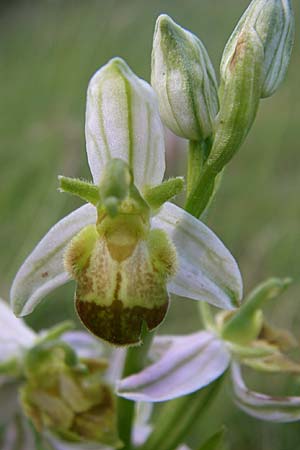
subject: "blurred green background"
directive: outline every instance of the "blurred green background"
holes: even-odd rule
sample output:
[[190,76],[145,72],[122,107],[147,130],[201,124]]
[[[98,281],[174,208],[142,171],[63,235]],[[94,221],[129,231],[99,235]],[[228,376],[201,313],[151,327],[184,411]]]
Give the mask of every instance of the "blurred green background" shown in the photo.
[[[175,20],[201,37],[209,52],[217,70],[224,45],[240,15],[248,4],[248,0],[186,0],[185,4],[178,0],[109,0],[66,0],[12,1],[0,2],[0,133],[1,177],[0,208],[1,214],[0,295],[7,299],[14,274],[26,256],[51,225],[80,204],[77,200],[57,192],[57,174],[90,178],[85,153],[84,130],[85,97],[88,81],[92,74],[111,57],[118,55],[124,58],[138,75],[149,81],[152,33],[157,15],[164,12],[172,16]],[[223,184],[206,221],[226,244],[238,260],[244,278],[246,291],[270,275],[293,276],[294,283],[285,295],[268,307],[267,313],[272,320],[292,329],[299,340],[300,264],[300,177],[300,151],[298,143],[300,139],[299,40],[297,35],[291,63],[286,80],[274,97],[262,101],[255,124],[242,149],[227,169]],[[229,382],[213,408],[207,411],[205,424],[196,424],[190,443],[200,442],[223,422],[228,429],[227,437],[231,450],[300,450],[300,424],[270,424],[252,419],[236,409],[231,400]],[[27,321],[37,329],[74,316],[73,299],[74,284],[56,291],[49,301],[42,303]],[[179,332],[195,330],[198,326],[195,303],[174,299],[168,318],[162,327],[163,332]],[[298,383],[264,375],[264,381],[252,378],[254,386],[267,389],[274,386],[283,392],[300,394]],[[169,173],[183,173],[185,162],[185,148],[175,149],[169,144]],[[300,18],[300,5],[295,0],[296,25]]]

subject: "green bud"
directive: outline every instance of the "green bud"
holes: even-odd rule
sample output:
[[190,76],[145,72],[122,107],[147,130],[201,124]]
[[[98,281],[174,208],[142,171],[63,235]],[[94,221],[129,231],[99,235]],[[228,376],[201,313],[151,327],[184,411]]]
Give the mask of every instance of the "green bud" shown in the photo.
[[253,0],[241,18],[226,45],[223,55],[221,65],[221,77],[225,79],[228,66],[235,52],[242,35],[246,32],[256,32],[263,50],[262,77],[261,97],[267,97],[273,94],[284,79],[289,63],[294,37],[294,18],[290,0]]
[[214,70],[204,45],[196,36],[179,26],[168,15],[160,15],[156,24],[153,43],[151,83],[158,96],[161,117],[166,125],[176,134],[190,140],[200,140],[205,139],[212,134],[214,120],[218,110],[218,104],[217,83]]
[[262,76],[263,50],[257,34],[252,31],[247,31],[239,35],[239,39],[236,44],[235,50],[228,61],[221,85],[221,105],[217,120],[216,131],[211,151],[206,163],[206,172],[211,171],[214,176],[228,163],[240,146],[248,133],[255,118],[259,102],[261,90]]

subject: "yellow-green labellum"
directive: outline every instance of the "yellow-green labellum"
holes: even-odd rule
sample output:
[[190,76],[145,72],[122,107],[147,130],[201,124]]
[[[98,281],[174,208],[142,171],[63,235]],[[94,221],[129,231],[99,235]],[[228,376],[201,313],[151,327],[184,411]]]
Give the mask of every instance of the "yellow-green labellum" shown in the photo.
[[166,286],[168,277],[174,273],[176,265],[176,255],[175,248],[163,231],[157,229],[147,232],[145,236],[140,236],[138,228],[132,225],[132,216],[126,224],[126,218],[119,216],[111,220],[110,227],[106,228],[105,232],[98,233],[96,226],[88,226],[77,235],[70,244],[65,256],[65,266],[77,282],[75,301],[78,315],[86,327],[97,336],[115,345],[130,345],[139,343],[142,325],[146,322],[148,329],[152,330],[160,324],[164,318],[168,308],[168,294]]

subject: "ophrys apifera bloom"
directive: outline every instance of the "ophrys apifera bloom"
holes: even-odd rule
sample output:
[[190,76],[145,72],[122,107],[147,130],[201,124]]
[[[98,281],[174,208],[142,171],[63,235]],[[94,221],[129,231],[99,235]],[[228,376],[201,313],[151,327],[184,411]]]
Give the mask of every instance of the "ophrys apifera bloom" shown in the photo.
[[79,316],[88,329],[101,338],[118,345],[134,344],[139,342],[143,322],[150,331],[161,323],[167,312],[170,294],[205,301],[226,309],[237,307],[242,295],[242,284],[239,269],[234,259],[224,245],[208,227],[169,201],[183,186],[183,180],[176,178],[162,182],[165,169],[165,159],[164,135],[154,91],[146,82],[138,78],[121,59],[115,58],[97,72],[90,81],[87,98],[86,127],[87,154],[94,184],[72,179],[61,177],[61,189],[78,195],[89,203],[65,217],[50,230],[23,264],[15,278],[11,292],[11,299],[16,315],[25,315],[31,312],[43,297],[55,288],[74,278],[77,283],[75,301]]

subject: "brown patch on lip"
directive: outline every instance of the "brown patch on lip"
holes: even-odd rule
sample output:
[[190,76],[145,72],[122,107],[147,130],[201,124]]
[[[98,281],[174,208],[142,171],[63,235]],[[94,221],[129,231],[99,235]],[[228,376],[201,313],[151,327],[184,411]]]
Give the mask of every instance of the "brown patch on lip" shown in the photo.
[[45,278],[49,275],[48,272],[44,272],[41,274],[42,278]]
[[145,321],[149,330],[156,328],[161,323],[165,316],[168,308],[168,297],[164,304],[158,307],[148,308],[139,306],[129,307],[124,307],[122,300],[114,300],[110,306],[101,306],[91,301],[83,301],[77,298],[75,303],[78,315],[85,326],[94,334],[98,337],[118,346],[139,344],[140,340],[141,330],[143,321]]

